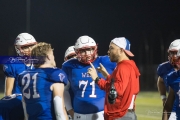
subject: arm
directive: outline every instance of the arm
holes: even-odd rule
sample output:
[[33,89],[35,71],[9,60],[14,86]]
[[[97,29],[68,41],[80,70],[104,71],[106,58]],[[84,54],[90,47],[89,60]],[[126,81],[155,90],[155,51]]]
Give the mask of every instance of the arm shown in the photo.
[[168,120],[172,110],[173,104],[175,99],[174,92],[172,88],[170,88],[170,89],[167,100],[165,103],[163,110],[163,113],[162,120]]
[[68,118],[65,108],[63,93],[64,93],[64,84],[60,83],[54,83],[51,87],[52,92],[53,90],[53,99],[55,112],[56,118],[58,120],[68,120]]
[[74,111],[72,107],[71,101],[71,97],[69,93],[70,84],[68,80],[68,83],[65,87],[64,92],[64,96],[65,104],[67,112],[71,115],[72,119],[74,116]]
[[158,90],[161,96],[161,98],[163,102],[163,106],[164,106],[166,99],[166,88],[163,80],[159,75],[157,82],[157,84]]
[[6,77],[5,80],[5,96],[11,95],[12,93],[13,88],[14,84],[15,78],[11,77]]

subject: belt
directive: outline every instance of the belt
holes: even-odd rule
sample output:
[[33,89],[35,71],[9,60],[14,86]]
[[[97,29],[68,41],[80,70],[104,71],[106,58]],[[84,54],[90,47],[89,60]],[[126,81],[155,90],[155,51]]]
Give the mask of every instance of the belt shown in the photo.
[[134,109],[128,109],[128,112],[134,112]]

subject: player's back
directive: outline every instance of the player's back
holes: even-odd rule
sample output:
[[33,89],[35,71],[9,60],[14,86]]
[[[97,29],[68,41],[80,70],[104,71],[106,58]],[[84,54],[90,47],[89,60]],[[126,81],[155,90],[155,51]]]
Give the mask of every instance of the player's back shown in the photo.
[[20,76],[19,80],[21,87],[23,95],[26,105],[27,113],[29,117],[28,120],[55,120],[55,116],[53,102],[53,93],[50,88],[50,86],[54,83],[67,83],[67,79],[66,81],[63,81],[63,80],[65,76],[64,72],[62,70],[55,68],[38,68],[40,69],[28,70],[23,72]]
[[[88,68],[92,67],[89,65],[80,63],[77,59],[73,59],[68,61],[63,64],[63,69],[66,73],[70,82],[71,88],[73,90],[74,96],[73,107],[75,112],[82,114],[86,114],[95,113],[105,110],[104,109],[105,92],[98,87],[92,79],[90,75],[87,72]],[[108,56],[98,56],[95,61],[91,63],[95,66],[95,68],[99,67],[99,63],[103,64],[107,70],[110,75],[114,69],[116,65],[116,63],[111,63]],[[103,78],[103,75],[99,72],[98,71],[98,76],[102,78]]]

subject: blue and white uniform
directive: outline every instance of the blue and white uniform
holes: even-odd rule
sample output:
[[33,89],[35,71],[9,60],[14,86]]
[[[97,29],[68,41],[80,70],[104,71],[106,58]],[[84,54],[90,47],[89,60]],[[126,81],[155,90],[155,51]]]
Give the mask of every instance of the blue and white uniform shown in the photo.
[[4,69],[4,73],[6,77],[10,77],[15,78],[14,84],[12,92],[12,94],[21,94],[21,90],[18,84],[18,80],[17,79],[19,74],[22,72],[27,69],[29,69],[33,66],[28,66],[30,67],[26,66],[23,62],[22,64],[4,64],[3,69]]
[[[172,65],[168,60],[167,62],[165,62],[159,65],[157,69],[157,70],[158,77],[159,75],[162,79],[163,78],[164,83],[166,87],[166,91],[169,92],[169,86],[170,86],[167,82],[167,75],[172,72],[175,71],[174,67]],[[176,102],[175,100],[173,106],[172,111],[170,117],[170,119],[169,120],[175,119],[173,118],[176,117],[175,110],[176,112],[176,104],[175,106]]]
[[175,110],[177,118],[177,120],[180,120],[180,71],[178,70],[179,71],[175,71],[168,74],[167,78],[167,82],[169,86],[173,89],[175,96],[175,103],[174,101]]
[[173,71],[175,71],[174,68],[168,60],[167,62],[165,62],[159,65],[157,69],[157,73],[159,77],[160,76],[162,78],[163,78],[164,83],[166,87],[167,93],[169,89],[169,85],[167,83],[167,79],[166,81],[167,74]]
[[56,68],[38,68],[30,70],[25,70],[24,72],[19,75],[19,84],[21,87],[22,92],[26,106],[26,110],[28,115],[28,120],[56,120],[55,115],[53,103],[53,92],[50,88],[52,84],[57,83],[62,83],[66,85],[67,83],[67,77],[65,73],[60,69]]
[[[75,113],[74,118],[76,120],[76,119],[81,120],[87,120],[89,119],[82,115],[88,114],[92,114],[92,116],[96,113],[101,112],[103,117],[104,104],[105,98],[105,91],[101,90],[95,83],[87,72],[88,68],[92,67],[88,64],[84,64],[80,62],[76,59],[71,59],[67,61],[62,65],[62,69],[64,70],[68,77],[68,79],[70,83],[70,87],[72,90],[74,95],[73,102],[73,108]],[[96,67],[95,68],[99,67],[100,65],[99,66],[100,63],[105,67],[110,75],[116,66],[116,63],[110,62],[110,60],[108,56],[98,56],[92,64]],[[103,118],[96,118],[97,116],[94,115],[95,118],[89,118],[90,119],[96,120],[105,119]],[[103,75],[99,72],[98,71],[98,76],[102,78],[103,78]],[[76,112],[79,115],[77,116],[76,117]]]
[[14,84],[12,92],[12,95],[10,96],[6,96],[0,100],[0,120],[24,120],[24,114],[21,99],[22,101],[22,96],[21,92],[20,87],[18,84],[18,80],[17,79],[19,74],[24,71],[24,70],[29,69],[32,67],[30,66],[31,67],[26,66],[23,62],[22,64],[4,64],[3,68],[5,76],[8,77],[16,78],[15,79]]

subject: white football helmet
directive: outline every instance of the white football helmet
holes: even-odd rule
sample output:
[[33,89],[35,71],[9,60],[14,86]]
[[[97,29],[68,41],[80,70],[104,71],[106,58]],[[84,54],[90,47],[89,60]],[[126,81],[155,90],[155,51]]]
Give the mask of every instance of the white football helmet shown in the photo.
[[22,33],[20,34],[16,37],[14,45],[15,45],[15,49],[18,55],[19,54],[21,56],[23,56],[23,53],[20,51],[22,51],[21,47],[33,45],[37,44],[36,40],[35,39],[31,34],[27,33]]
[[75,57],[76,55],[75,51],[74,50],[74,46],[70,46],[70,48],[69,46],[65,53],[64,60],[64,61],[68,61],[67,60]]
[[180,39],[177,39],[173,41],[170,45],[168,51],[168,55],[169,53],[168,58],[169,60],[172,65],[175,65],[175,63],[177,60],[177,53],[180,48]]
[[[81,62],[87,64],[89,64],[89,62],[93,62],[97,56],[97,47],[96,43],[91,37],[87,36],[82,36],[78,38],[76,42],[74,47],[75,49],[75,51],[77,55],[77,59]],[[83,55],[82,56],[81,51],[86,51],[88,49],[92,49],[93,51],[93,52],[87,55]]]

